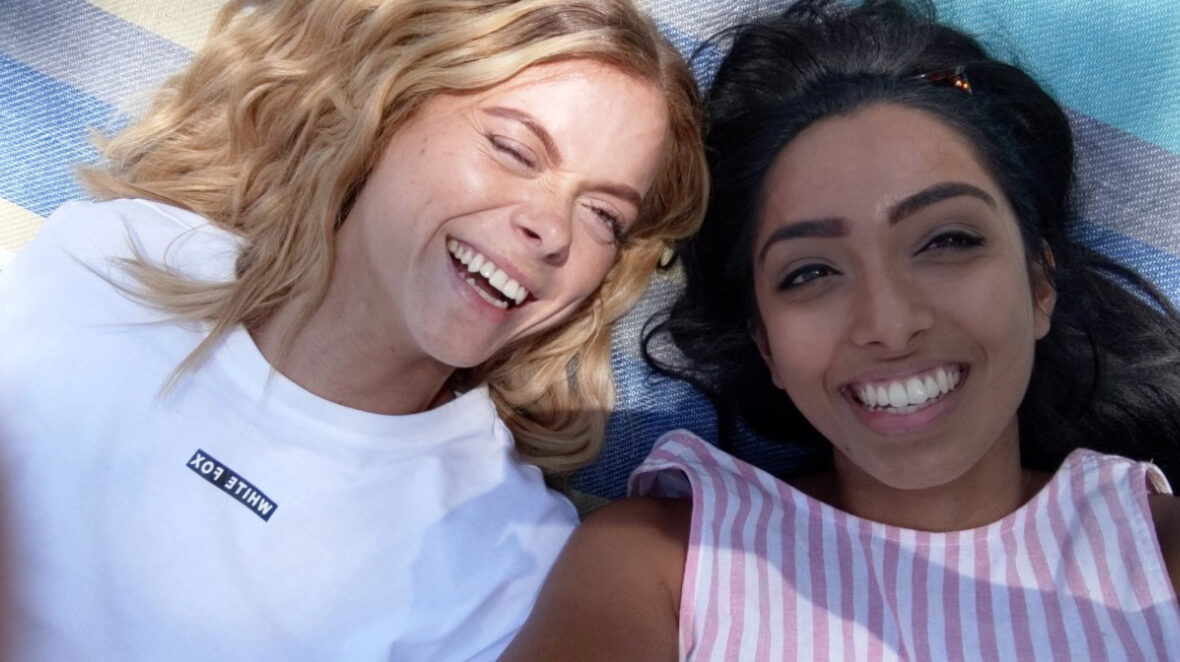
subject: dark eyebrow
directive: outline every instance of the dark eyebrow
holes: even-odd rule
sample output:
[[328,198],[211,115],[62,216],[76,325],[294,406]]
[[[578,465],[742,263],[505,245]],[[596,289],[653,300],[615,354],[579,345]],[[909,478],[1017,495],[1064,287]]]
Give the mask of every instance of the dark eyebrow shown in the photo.
[[792,239],[809,237],[830,238],[844,236],[847,231],[846,225],[843,219],[833,217],[800,221],[776,229],[766,240],[757,255],[757,261],[761,262],[772,245],[778,242]]
[[[994,209],[998,207],[991,195],[976,186],[960,182],[948,182],[934,185],[907,197],[897,203],[889,210],[888,221],[892,225],[926,207],[947,199],[962,196],[974,197],[984,202]],[[833,238],[843,236],[848,232],[844,219],[836,217],[801,221],[776,229],[765,241],[757,256],[757,261],[761,262],[772,245],[780,241],[801,238]]]
[[993,197],[983,190],[973,185],[960,182],[947,182],[934,185],[907,197],[897,203],[889,210],[888,219],[890,224],[894,224],[926,207],[950,198],[965,196],[973,197],[983,201],[991,207],[997,210],[997,205]]
[[535,134],[542,143],[550,159],[555,165],[559,165],[563,159],[552,137],[547,130],[536,121],[531,115],[515,109],[501,106],[494,106],[484,109],[488,114],[512,120],[518,121]]

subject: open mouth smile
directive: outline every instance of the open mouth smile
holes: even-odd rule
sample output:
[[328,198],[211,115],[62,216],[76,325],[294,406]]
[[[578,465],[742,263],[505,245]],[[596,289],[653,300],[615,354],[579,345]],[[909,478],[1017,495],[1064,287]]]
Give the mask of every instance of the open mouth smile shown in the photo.
[[515,308],[523,304],[530,296],[529,291],[509,276],[490,259],[455,239],[448,239],[447,248],[455,264],[468,284],[487,302],[501,309]]
[[856,402],[870,411],[898,415],[908,414],[932,406],[952,392],[961,384],[966,368],[957,364],[938,368],[911,376],[904,379],[862,383],[849,385],[848,390]]

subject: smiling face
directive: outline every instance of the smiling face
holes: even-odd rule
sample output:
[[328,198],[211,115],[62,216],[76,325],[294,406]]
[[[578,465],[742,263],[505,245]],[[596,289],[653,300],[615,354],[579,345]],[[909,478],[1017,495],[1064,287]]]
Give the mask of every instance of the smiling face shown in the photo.
[[1018,447],[1017,411],[1030,379],[1035,341],[1047,332],[1055,293],[1042,279],[1030,281],[1030,269],[1015,217],[998,185],[982,168],[966,140],[931,114],[895,105],[879,104],[808,126],[779,154],[766,179],[754,252],[755,293],[762,326],[755,335],[775,381],[834,448],[837,471],[859,473],[895,489],[919,489],[947,484],[964,474],[992,452],[1012,454]]
[[396,348],[454,368],[479,365],[515,340],[551,328],[568,318],[598,287],[615,261],[620,242],[637,218],[641,201],[653,182],[663,155],[668,123],[665,98],[656,86],[587,59],[533,66],[508,81],[476,94],[436,96],[396,132],[365,184],[338,235],[337,274],[369,308]]

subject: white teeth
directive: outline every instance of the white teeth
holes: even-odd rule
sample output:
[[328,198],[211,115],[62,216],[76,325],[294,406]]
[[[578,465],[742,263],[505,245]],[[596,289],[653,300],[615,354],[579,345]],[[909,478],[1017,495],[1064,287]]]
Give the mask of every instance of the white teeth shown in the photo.
[[502,309],[507,308],[507,302],[497,298],[493,297],[482,289],[475,280],[474,278],[469,277],[465,279],[476,291],[484,300]]
[[957,387],[961,380],[960,371],[956,368],[946,369],[940,368],[932,373],[921,376],[915,376],[902,381],[894,381],[880,385],[863,384],[856,387],[855,392],[857,397],[865,406],[877,410],[883,410],[898,414],[904,414],[923,408]]
[[889,405],[896,408],[900,408],[908,404],[905,387],[899,382],[892,382],[888,389]]
[[939,387],[935,379],[928,375],[924,379],[923,383],[925,387],[928,398],[934,398],[941,394]]
[[876,406],[877,402],[876,393],[876,389],[870,386],[866,387],[863,387],[860,396],[863,401],[871,407]]
[[928,399],[928,395],[926,389],[922,380],[912,376],[906,383],[906,392],[908,404],[920,404]]
[[449,252],[471,274],[478,274],[503,295],[508,301],[494,297],[485,292],[472,275],[464,279],[486,300],[501,308],[506,308],[509,301],[519,305],[530,295],[527,289],[509,276],[489,259],[454,239],[449,239],[446,245]]

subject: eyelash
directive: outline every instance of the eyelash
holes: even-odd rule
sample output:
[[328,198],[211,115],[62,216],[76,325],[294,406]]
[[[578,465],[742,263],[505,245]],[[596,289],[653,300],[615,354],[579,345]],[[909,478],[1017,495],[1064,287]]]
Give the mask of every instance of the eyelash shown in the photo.
[[[804,286],[809,284],[820,278],[838,273],[836,270],[826,265],[818,264],[809,264],[792,271],[783,278],[778,287],[779,292]],[[803,276],[811,276],[800,282],[795,282]]]
[[984,244],[984,238],[963,230],[951,230],[936,235],[921,248],[919,252],[923,252],[931,250],[947,250],[958,251],[967,250]]
[[[919,252],[948,250],[953,251],[965,251],[985,244],[984,238],[963,230],[952,230],[936,235],[921,248]],[[821,278],[840,273],[828,265],[816,264],[809,264],[792,271],[783,278],[778,287],[778,291],[785,291],[807,285]]]
[[[613,240],[616,244],[623,244],[627,238],[623,227],[622,219],[608,209],[594,205],[589,205],[590,210],[605,223],[611,233]],[[486,134],[487,139],[494,149],[508,155],[522,165],[530,169],[535,169],[536,163],[528,158],[519,150],[513,147],[507,139],[494,134]]]
[[626,233],[623,227],[622,219],[606,208],[590,204],[589,207],[592,212],[605,223],[611,234],[615,243],[620,244],[626,241]]
[[536,162],[526,156],[523,152],[518,149],[514,148],[508,140],[500,136],[492,134],[486,134],[487,139],[494,149],[508,155],[525,167],[532,169],[536,168]]

